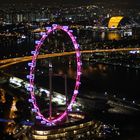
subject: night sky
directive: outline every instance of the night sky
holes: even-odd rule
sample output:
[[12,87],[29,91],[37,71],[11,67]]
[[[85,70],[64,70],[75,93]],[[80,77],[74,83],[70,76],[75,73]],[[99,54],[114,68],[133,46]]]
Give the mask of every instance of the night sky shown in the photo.
[[51,5],[55,3],[56,5],[59,4],[77,4],[79,5],[82,4],[80,5],[85,4],[97,4],[95,3],[100,2],[107,6],[111,4],[113,4],[117,6],[125,5],[125,6],[127,5],[129,7],[134,6],[135,8],[135,6],[139,8],[140,6],[140,0],[0,0],[1,4],[7,3],[5,4],[12,3],[16,3],[18,4],[27,3],[38,4],[36,3],[40,4],[43,3],[41,4],[46,4]]
[[42,2],[45,3],[49,2],[52,3],[50,2],[64,3],[72,3],[70,2],[74,3],[72,2],[80,3],[91,2],[95,3],[93,2],[99,2],[97,1],[102,2],[107,2],[118,3],[122,2],[123,3],[129,3],[127,4],[136,3],[134,4],[140,3],[140,0],[0,0],[1,3],[8,3],[15,2],[13,3],[19,2],[17,3],[22,2],[20,3],[25,2],[31,3],[30,2],[34,3],[38,2],[38,3]]

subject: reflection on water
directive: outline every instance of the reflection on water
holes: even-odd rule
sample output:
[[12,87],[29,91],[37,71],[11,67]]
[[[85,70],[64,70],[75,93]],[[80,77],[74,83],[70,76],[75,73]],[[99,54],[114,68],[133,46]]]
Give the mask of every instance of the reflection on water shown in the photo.
[[[140,78],[140,72],[138,69],[137,71],[120,67],[114,66],[116,67],[103,64],[98,64],[90,63],[86,62],[86,63],[83,62],[81,83],[80,92],[81,95],[88,95],[88,93],[94,94],[94,91],[100,91],[104,93],[104,91],[106,91],[110,94],[116,94],[117,97],[124,97],[128,96],[128,99],[134,100],[135,98],[133,97],[136,97],[136,99],[140,99],[139,92],[136,95],[136,89],[137,91],[139,90],[139,86],[138,86],[140,81],[139,76]],[[71,91],[72,88],[71,83],[75,80],[70,80],[75,78],[76,72],[76,66],[72,64],[68,66],[63,64],[56,65],[55,64],[53,68],[53,72],[57,74],[65,74],[67,71],[68,77],[68,87]],[[14,119],[16,116],[15,111],[17,111],[16,104],[18,100],[14,97],[12,100],[10,107],[8,109],[10,110],[8,114],[8,119]],[[60,86],[64,83],[62,79],[56,77],[53,84],[54,88],[59,89],[61,88]],[[6,126],[5,130],[7,133],[11,133],[16,125],[13,123],[8,123]],[[14,75],[18,77],[23,76],[24,74],[21,70],[21,73],[15,74]],[[47,79],[43,78],[44,81],[39,82],[46,83]],[[11,74],[13,71],[13,74],[16,70],[10,70]],[[48,74],[47,72],[45,73],[44,71],[44,75],[40,74],[43,76]],[[19,66],[18,69],[24,69]],[[4,95],[0,93],[0,97]],[[46,84],[45,83],[45,88],[46,88]],[[5,98],[6,102],[8,101]],[[25,67],[24,64],[23,67]]]
[[[89,76],[89,74],[93,73],[97,73],[98,72],[103,73],[107,70],[108,66],[106,65],[101,64],[95,65],[97,66],[87,64],[87,67],[85,64],[83,68],[82,66],[82,75],[85,76]],[[73,67],[69,67],[68,72],[68,76],[73,79],[75,78],[76,73],[74,68]]]
[[17,110],[16,106],[17,98],[15,97],[13,97],[13,101],[11,107],[9,115],[9,119],[13,119],[16,118],[15,110],[16,112]]
[[68,74],[70,78],[75,79],[76,75],[75,70],[73,70],[73,69],[70,64],[68,71]]
[[107,36],[108,34],[107,38],[108,37],[109,40],[120,40],[121,39],[121,35],[119,33],[115,32],[108,32]]
[[4,89],[0,89],[0,101],[1,103],[5,103],[6,102],[5,95],[5,90]]
[[[19,100],[15,97],[13,97],[13,99],[9,113],[8,119],[12,120],[17,117],[15,113],[17,111],[16,104],[16,102]],[[5,129],[5,132],[9,134],[12,133],[14,128],[15,124],[14,122],[8,122]]]
[[[103,64],[96,64],[85,62],[83,62],[82,71],[82,84],[80,88],[81,90],[81,94],[82,94],[90,92],[98,92],[103,93],[106,91],[111,94],[113,95],[114,93],[118,96],[116,97],[122,98],[124,97],[129,100],[138,100],[139,98],[138,99],[139,96],[138,91],[140,91],[138,87],[138,83],[140,82],[139,75],[140,77],[140,71],[138,70],[116,66],[111,66]],[[62,69],[58,68],[58,67],[62,65],[55,65],[54,68],[54,73],[58,74],[60,72],[64,74],[67,73],[68,78],[73,80],[74,81],[76,73],[75,66],[76,65],[72,65],[68,67],[65,65],[62,66]],[[54,82],[54,89],[55,87],[55,80],[60,83],[61,81],[55,79]],[[57,88],[56,88],[57,90],[59,89]]]

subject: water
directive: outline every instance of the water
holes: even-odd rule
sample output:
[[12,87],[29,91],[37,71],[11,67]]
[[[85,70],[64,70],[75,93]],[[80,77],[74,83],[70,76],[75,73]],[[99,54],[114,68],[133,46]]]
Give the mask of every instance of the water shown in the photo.
[[[115,95],[120,98],[126,98],[126,100],[131,101],[135,100],[138,104],[140,101],[140,91],[139,87],[140,79],[140,71],[139,69],[135,69],[113,66],[112,66],[101,64],[84,63],[83,65],[82,74],[81,80],[80,95],[85,96],[94,96],[95,92],[97,94],[103,95],[106,90],[110,95]],[[61,63],[57,63],[53,65],[53,73],[60,74],[62,74],[67,73],[68,79],[68,91],[71,93],[73,89],[75,80],[74,81],[75,73],[75,66],[73,65],[68,66],[68,65]],[[122,116],[124,115],[120,116],[115,115],[113,117],[117,125],[123,127],[122,131],[124,134],[125,139],[126,137],[126,133],[129,132],[134,133],[137,137],[137,133],[139,130],[137,123],[138,119],[137,121],[133,121],[134,118],[125,118]],[[13,66],[4,71],[13,75],[24,79],[29,71],[26,67],[27,63],[24,64],[21,64],[17,66]],[[45,72],[43,73],[45,74],[40,74],[40,72],[36,72],[36,77],[38,77],[36,81],[38,84],[46,88],[49,88],[48,81],[49,80],[48,73],[48,69],[47,67],[43,67],[39,69]],[[53,85],[54,91],[64,92],[64,80],[61,76],[59,77],[55,76],[54,78],[53,76]],[[18,99],[14,98],[12,100],[13,94],[10,95],[5,95],[7,96],[5,97],[10,96],[9,98],[10,104],[8,104],[8,108],[4,111],[5,113],[4,117],[9,120],[12,108],[15,109],[14,104],[17,100]],[[112,116],[107,116],[106,118],[108,121],[110,117]],[[6,125],[2,128],[6,130]],[[7,94],[9,94],[9,91],[6,91]],[[124,122],[123,122],[119,120],[124,120]],[[14,113],[12,116],[11,117],[14,117]],[[130,122],[129,124],[127,123]]]
[[[81,94],[88,94],[96,92],[99,93],[109,92],[107,93],[110,94],[114,95],[114,94],[119,97],[122,98],[124,97],[129,100],[135,100],[140,101],[140,94],[139,96],[140,91],[139,87],[140,79],[140,71],[137,69],[130,69],[122,67],[112,66],[101,64],[83,63],[82,75],[81,80],[82,83],[80,88]],[[69,82],[72,86],[74,82],[75,72],[75,66],[67,67],[65,65],[61,66],[63,67],[61,70],[60,66],[56,65],[53,69],[54,73],[59,74],[63,74],[66,72],[68,75],[68,79],[72,82]],[[59,86],[59,90],[64,81],[62,80],[63,78],[54,77],[54,88],[58,89]],[[48,80],[40,79],[44,81],[44,85],[42,81],[43,86],[47,86]],[[59,83],[59,85],[56,84]]]
[[[131,102],[132,102],[134,99],[136,103],[140,103],[140,90],[139,86],[140,80],[140,70],[138,69],[134,69],[115,66],[111,66],[102,64],[94,64],[86,62],[83,64],[82,73],[80,91],[80,96],[87,96],[102,95],[106,92],[110,95],[115,95],[120,98],[127,98],[125,99]],[[116,124],[121,127],[122,134],[122,138],[117,138],[117,140],[135,140],[140,139],[139,134],[139,126],[138,119],[136,119],[137,116],[133,117],[133,118],[126,116],[118,116],[116,115],[114,116],[109,115],[105,116],[104,120],[112,121],[111,119],[113,118],[115,124]],[[5,96],[6,100],[6,103],[4,103],[0,102],[0,116],[5,119],[11,119],[15,117],[16,119],[16,115],[12,111],[17,111],[16,110],[15,106],[14,106],[18,99],[23,98],[26,103],[28,99],[25,99],[23,93],[19,91],[14,91],[9,89],[7,85],[4,88],[6,92]],[[75,66],[73,65],[69,66],[62,63],[58,64],[59,63],[55,63],[53,68],[53,72],[56,74],[63,74],[67,73],[68,79],[68,88],[69,94],[71,94],[74,88],[75,79]],[[29,74],[29,70],[27,67],[27,63],[10,67],[4,71],[18,77],[25,79],[26,79],[26,75]],[[36,82],[37,84],[46,88],[49,88],[48,79],[49,81],[48,73],[48,69],[47,67],[43,67],[39,69],[45,73],[41,75],[39,71],[35,73],[39,75],[37,76],[36,77]],[[105,32],[99,33],[95,33],[95,37],[93,33],[93,36],[98,40],[115,40],[113,39],[118,40],[122,39],[120,34],[115,32],[111,32],[106,34]],[[53,76],[53,87],[54,91],[56,91],[64,93],[64,78],[55,76],[54,78]],[[9,132],[12,128],[12,126],[8,127],[7,123],[1,123],[0,121],[0,132]],[[128,133],[132,133],[132,136],[128,135]],[[3,85],[0,85],[0,88],[3,88]],[[3,137],[0,133],[0,138],[2,137],[3,140]],[[27,106],[26,105],[25,110],[27,110]],[[2,46],[0,49],[4,50],[3,49]]]

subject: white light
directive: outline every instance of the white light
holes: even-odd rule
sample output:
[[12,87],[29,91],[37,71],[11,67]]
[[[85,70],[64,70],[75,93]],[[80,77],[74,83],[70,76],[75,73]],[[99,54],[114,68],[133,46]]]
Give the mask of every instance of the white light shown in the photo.
[[80,111],[80,109],[78,108],[75,110]]
[[21,82],[22,84],[23,80],[15,77],[11,77],[9,80],[10,83],[13,84],[17,85],[17,86],[21,87],[22,86]]
[[60,95],[57,95],[57,98],[62,99],[64,98]]
[[78,94],[78,90],[74,90],[74,94]]
[[114,98],[116,98],[116,95],[113,95]]
[[123,100],[126,100],[126,98],[123,98]]
[[39,91],[42,92],[46,92],[44,93],[49,94],[49,91],[42,88],[40,88]]
[[22,35],[21,38],[24,39],[27,37],[24,35]]

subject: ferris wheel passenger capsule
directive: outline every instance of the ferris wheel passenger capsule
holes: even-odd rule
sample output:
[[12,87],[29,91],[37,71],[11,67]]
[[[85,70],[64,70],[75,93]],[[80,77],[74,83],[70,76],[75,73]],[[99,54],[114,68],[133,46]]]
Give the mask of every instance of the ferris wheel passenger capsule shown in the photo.
[[73,30],[69,30],[70,33],[73,33]]
[[37,110],[36,108],[32,108],[32,112],[35,112],[36,114]]
[[38,52],[36,51],[31,51],[31,54],[34,55],[38,55]]
[[27,75],[27,79],[34,79],[34,74],[29,74],[31,75]]
[[37,45],[41,45],[42,43],[42,41],[38,40],[36,40],[35,43]]
[[46,124],[46,121],[41,121],[41,124]]
[[79,77],[82,73],[80,72],[79,72],[77,73]]
[[40,116],[36,116],[36,119],[41,120],[43,118]]
[[79,44],[75,44],[75,49],[78,49],[79,48]]
[[55,24],[52,24],[52,27],[57,27],[59,25]]
[[74,94],[78,94],[78,90],[74,90]]
[[68,26],[64,26],[62,27],[64,30],[68,30]]
[[32,87],[27,87],[27,91],[32,92],[34,91],[34,88]]
[[29,61],[28,66],[33,67],[37,66],[36,65],[36,63],[30,62]]
[[33,103],[34,102],[33,99],[28,99],[28,102]]

